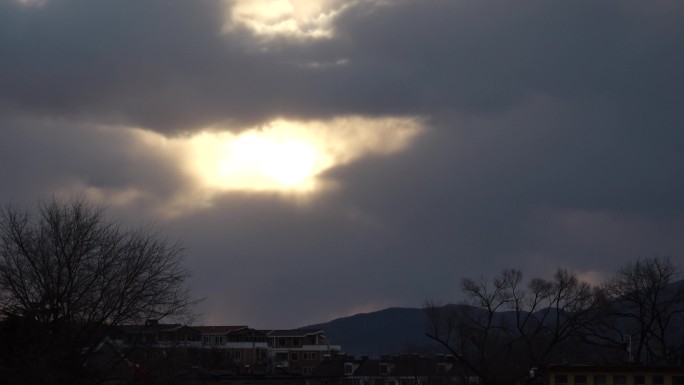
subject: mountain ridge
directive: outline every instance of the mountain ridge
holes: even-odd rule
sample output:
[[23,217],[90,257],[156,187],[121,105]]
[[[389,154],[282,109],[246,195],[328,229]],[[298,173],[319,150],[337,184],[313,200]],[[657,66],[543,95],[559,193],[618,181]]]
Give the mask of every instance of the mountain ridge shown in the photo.
[[[350,355],[361,356],[377,356],[402,352],[442,352],[441,347],[425,335],[427,323],[427,317],[423,308],[398,307],[390,307],[378,311],[356,314],[335,319],[325,323],[309,325],[303,328],[312,328],[323,329],[332,343],[341,345],[342,351]],[[460,305],[446,305],[450,306],[462,306]]]

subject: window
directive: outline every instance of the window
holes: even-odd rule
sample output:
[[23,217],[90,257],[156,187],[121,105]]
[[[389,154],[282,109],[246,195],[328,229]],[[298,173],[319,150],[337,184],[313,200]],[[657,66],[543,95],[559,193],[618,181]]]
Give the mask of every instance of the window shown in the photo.
[[655,385],[664,385],[664,377],[661,375],[654,375],[652,378],[652,384]]
[[299,359],[299,354],[295,352],[291,353],[291,360],[294,361],[298,361]]
[[607,384],[607,380],[605,375],[595,375],[594,378],[594,385],[605,385]]
[[613,377],[613,385],[626,385],[627,383],[626,376],[624,375],[616,375],[614,376]]
[[567,385],[568,383],[567,375],[562,375],[559,374],[555,375],[555,384],[558,385]]
[[574,378],[574,385],[587,385],[587,376],[585,375],[575,375]]
[[387,364],[385,363],[381,363],[379,367],[381,375],[382,374],[387,374],[389,373],[389,369]]
[[292,345],[295,346],[299,346],[300,344],[300,339],[298,338],[293,338],[292,341]]
[[673,376],[672,379],[672,385],[684,385],[684,376]]
[[284,338],[280,338],[276,341],[278,341],[278,346],[285,346],[286,344],[286,342]]
[[311,367],[303,367],[303,374],[306,375],[311,375],[313,372],[313,368]]
[[634,385],[645,385],[645,376],[643,375],[635,375],[634,378]]

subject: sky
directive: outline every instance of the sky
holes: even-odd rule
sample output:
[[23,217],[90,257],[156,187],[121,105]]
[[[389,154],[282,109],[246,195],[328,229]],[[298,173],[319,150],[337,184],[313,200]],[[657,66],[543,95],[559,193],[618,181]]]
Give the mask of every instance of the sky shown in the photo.
[[133,226],[154,224],[167,239],[183,243],[194,296],[205,299],[197,306],[198,324],[245,325],[260,328],[293,328],[390,307],[420,307],[425,300],[458,303],[460,278],[491,278],[505,268],[521,269],[526,277],[548,277],[561,266],[592,283],[601,282],[629,260],[665,255],[684,268],[684,2],[676,0],[479,1],[453,0],[0,0],[0,203],[30,206],[51,197],[81,197],[107,206],[109,218]]

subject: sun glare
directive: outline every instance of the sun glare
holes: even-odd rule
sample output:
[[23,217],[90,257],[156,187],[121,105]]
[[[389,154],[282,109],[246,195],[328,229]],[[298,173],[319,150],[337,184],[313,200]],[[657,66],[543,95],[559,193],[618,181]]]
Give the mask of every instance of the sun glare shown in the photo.
[[[391,154],[406,148],[423,127],[421,119],[412,117],[370,118],[347,116],[322,121],[306,121],[276,120],[262,126],[231,131],[228,127],[211,126],[191,136],[169,138],[147,130],[131,129],[143,151],[148,151],[156,157],[177,163],[180,171],[185,175],[187,183],[181,186],[163,206],[166,215],[176,215],[198,207],[209,207],[217,195],[233,192],[262,193],[281,193],[290,196],[307,196],[334,186],[333,182],[322,177],[323,173],[331,168],[349,163],[356,159],[369,155]],[[141,196],[145,192],[113,192],[101,191],[97,193],[121,195],[122,202]]]
[[250,129],[237,134],[221,130],[217,127],[212,127],[192,137],[183,139],[185,159],[184,165],[188,173],[198,180],[199,185],[214,191],[276,191],[302,193],[316,190],[322,184],[318,177],[322,172],[336,165],[344,164],[365,154],[394,152],[404,148],[421,127],[417,119],[399,118],[367,119],[356,117],[348,117],[325,121],[301,122],[277,120],[267,125]]
[[320,38],[332,36],[331,22],[334,18],[349,3],[336,0],[234,0],[228,2],[228,28],[235,23],[245,26],[258,35],[267,36],[287,35],[297,37]]
[[192,139],[194,154],[193,167],[207,185],[218,189],[283,190],[310,190],[313,186],[312,178],[321,167],[322,161],[321,157],[311,145],[303,140],[292,138],[283,139],[269,137],[267,134],[251,131],[241,135],[204,133]]

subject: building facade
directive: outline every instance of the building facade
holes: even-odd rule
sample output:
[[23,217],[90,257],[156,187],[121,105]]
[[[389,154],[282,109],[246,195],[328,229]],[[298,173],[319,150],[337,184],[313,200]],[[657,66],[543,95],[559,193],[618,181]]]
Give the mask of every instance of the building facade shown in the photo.
[[684,367],[651,366],[637,365],[551,365],[546,368],[548,375],[548,381],[549,385],[684,385]]

